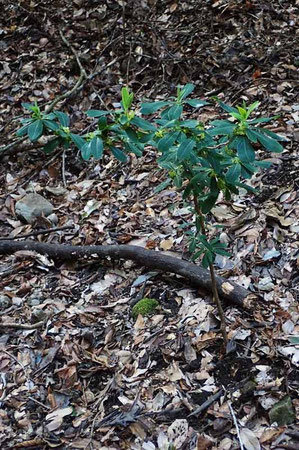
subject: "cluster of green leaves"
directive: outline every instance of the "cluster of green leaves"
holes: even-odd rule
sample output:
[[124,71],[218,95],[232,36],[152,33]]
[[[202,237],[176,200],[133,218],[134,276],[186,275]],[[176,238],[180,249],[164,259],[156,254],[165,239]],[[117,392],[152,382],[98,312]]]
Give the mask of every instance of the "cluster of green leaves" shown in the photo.
[[[255,190],[245,182],[261,168],[268,167],[269,162],[256,159],[256,149],[263,148],[270,152],[280,152],[284,149],[280,143],[284,138],[261,126],[261,124],[269,122],[277,117],[266,117],[251,119],[251,115],[259,105],[258,101],[252,104],[232,107],[215,98],[220,107],[230,116],[224,120],[213,120],[207,126],[195,119],[184,119],[183,112],[184,106],[198,108],[207,105],[205,101],[188,98],[195,88],[191,83],[177,89],[177,95],[166,101],[147,102],[141,104],[141,108],[132,108],[133,94],[123,87],[120,108],[111,111],[101,110],[88,110],[87,116],[98,120],[95,130],[81,136],[70,131],[70,119],[64,112],[59,111],[43,114],[37,105],[23,104],[25,108],[31,112],[31,117],[22,119],[22,127],[18,132],[19,137],[27,135],[31,141],[36,141],[43,135],[53,135],[43,149],[48,153],[61,144],[67,149],[72,143],[80,149],[82,158],[86,160],[91,157],[101,159],[105,150],[122,162],[127,162],[127,153],[133,153],[138,156],[142,156],[145,144],[157,148],[159,154],[158,163],[161,168],[167,170],[168,177],[156,190],[161,190],[172,183],[182,191],[184,199],[188,200],[193,197],[198,198],[201,214],[208,214],[215,204],[221,191],[228,202],[241,187],[251,191]],[[190,242],[190,249],[195,259],[203,255],[203,262],[205,266],[212,264],[217,254],[225,255],[224,245],[217,239],[209,241],[202,233],[200,221],[196,220],[196,229]],[[140,116],[151,116],[150,121]]]

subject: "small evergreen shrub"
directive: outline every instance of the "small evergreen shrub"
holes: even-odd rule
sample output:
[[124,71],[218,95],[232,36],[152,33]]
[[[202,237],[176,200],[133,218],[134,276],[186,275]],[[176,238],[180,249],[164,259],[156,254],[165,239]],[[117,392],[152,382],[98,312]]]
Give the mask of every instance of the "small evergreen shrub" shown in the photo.
[[91,158],[101,159],[104,153],[109,153],[123,163],[127,161],[128,154],[142,155],[146,146],[157,148],[157,163],[167,176],[155,191],[160,191],[172,184],[182,192],[182,197],[193,209],[195,220],[190,224],[185,224],[185,232],[189,239],[189,248],[193,260],[200,258],[204,267],[210,270],[213,295],[221,318],[223,338],[226,342],[225,319],[216,286],[214,266],[215,255],[228,255],[224,245],[217,236],[210,240],[207,231],[208,215],[221,193],[226,201],[231,201],[233,195],[238,194],[240,187],[251,192],[257,192],[246,182],[259,170],[270,166],[269,162],[255,157],[260,149],[276,153],[283,151],[281,142],[286,139],[262,126],[278,117],[251,117],[258,107],[259,101],[247,106],[244,102],[241,106],[232,107],[215,98],[216,102],[229,117],[211,120],[206,126],[198,119],[184,119],[184,108],[191,108],[197,110],[208,104],[204,100],[189,98],[195,88],[191,83],[177,89],[177,95],[164,101],[142,103],[139,108],[133,106],[133,94],[126,88],[122,89],[121,108],[109,111],[103,110],[88,110],[87,116],[97,120],[97,125],[93,131],[81,136],[71,131],[69,116],[61,110],[43,114],[37,105],[22,104],[31,113],[31,117],[22,119],[22,128],[17,132],[18,136],[27,136],[33,143],[43,136],[49,136],[49,140],[43,149],[47,154],[59,146],[69,148],[72,144],[79,149],[84,160]]

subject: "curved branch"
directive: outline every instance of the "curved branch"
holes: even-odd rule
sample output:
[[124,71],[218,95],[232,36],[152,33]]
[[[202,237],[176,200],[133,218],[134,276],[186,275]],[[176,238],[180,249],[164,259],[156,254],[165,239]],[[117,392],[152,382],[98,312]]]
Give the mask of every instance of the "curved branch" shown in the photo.
[[[194,285],[209,291],[212,289],[209,271],[192,263],[152,250],[147,250],[138,246],[128,245],[104,245],[78,246],[42,243],[31,241],[13,241],[8,240],[0,242],[0,254],[10,254],[20,250],[32,250],[42,254],[46,254],[54,259],[74,259],[87,257],[110,258],[117,260],[122,259],[131,260],[151,269],[161,270],[163,272],[170,272],[182,276],[187,279]],[[217,275],[216,280],[218,291],[220,296],[236,306],[251,310],[256,296],[246,289]]]

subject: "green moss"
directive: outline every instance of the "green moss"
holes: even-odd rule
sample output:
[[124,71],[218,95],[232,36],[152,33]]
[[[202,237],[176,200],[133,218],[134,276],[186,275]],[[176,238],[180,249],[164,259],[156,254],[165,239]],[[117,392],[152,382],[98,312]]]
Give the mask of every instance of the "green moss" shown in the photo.
[[155,309],[159,306],[158,300],[148,298],[144,298],[142,299],[136,303],[132,309],[132,315],[135,320],[140,313],[143,316],[147,316],[153,313],[154,313]]

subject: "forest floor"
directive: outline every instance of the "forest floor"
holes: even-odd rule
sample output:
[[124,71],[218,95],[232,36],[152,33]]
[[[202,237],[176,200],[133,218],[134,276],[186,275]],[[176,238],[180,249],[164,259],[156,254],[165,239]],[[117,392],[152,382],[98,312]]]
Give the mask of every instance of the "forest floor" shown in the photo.
[[[78,55],[87,76],[75,93],[56,105],[71,116],[72,126],[80,133],[91,124],[85,119],[84,110],[114,107],[120,100],[121,87],[128,84],[138,99],[161,99],[174,94],[177,84],[195,83],[195,96],[209,101],[215,94],[228,104],[261,101],[260,112],[267,116],[279,115],[270,128],[288,138],[283,153],[268,156],[273,166],[255,176],[254,183],[260,194],[236,196],[231,206],[220,200],[211,213],[211,223],[221,225],[232,257],[216,259],[217,273],[260,295],[251,313],[224,303],[231,349],[229,353],[223,352],[218,316],[210,295],[194,289],[182,278],[165,273],[151,272],[129,261],[118,262],[90,260],[60,262],[31,251],[21,251],[1,257],[0,276],[0,448],[127,449],[145,450],[164,449],[298,449],[299,376],[298,276],[299,186],[298,129],[299,102],[295,95],[299,56],[296,52],[298,1],[274,0],[192,0],[184,1],[130,0],[124,1],[68,0],[13,0],[0,10],[0,103],[1,117],[0,216],[1,238],[18,238],[42,228],[70,226],[72,228],[27,238],[32,241],[78,245],[127,243],[187,258],[187,246],[180,225],[193,217],[175,189],[153,193],[163,175],[156,165],[154,153],[150,148],[140,159],[131,154],[128,164],[122,165],[106,156],[100,161],[82,161],[74,148],[46,156],[36,145],[24,142],[9,148],[24,112],[21,104],[37,102],[42,108],[70,90],[78,81],[80,71],[74,54],[61,37],[60,30]],[[54,205],[54,223],[44,218],[32,225],[22,222],[15,213],[15,203],[30,192],[40,193]],[[152,317],[132,318],[132,303],[142,297],[155,298],[161,305]],[[280,400],[286,417],[280,423],[271,423],[272,409]],[[221,113],[211,104],[201,110],[198,117],[205,122]]]

